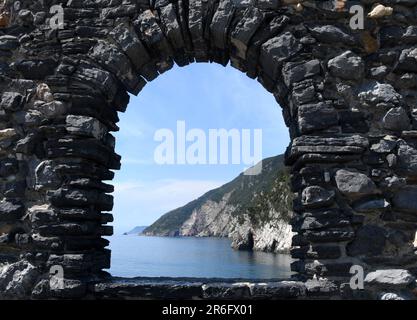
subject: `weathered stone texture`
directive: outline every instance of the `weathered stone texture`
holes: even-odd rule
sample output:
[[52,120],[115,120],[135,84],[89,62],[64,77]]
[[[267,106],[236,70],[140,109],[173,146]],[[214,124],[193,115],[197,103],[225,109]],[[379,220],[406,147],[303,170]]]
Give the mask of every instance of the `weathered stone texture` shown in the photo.
[[[172,1],[73,1],[64,11],[64,29],[51,30],[48,1],[21,0],[19,11],[7,0],[0,14],[0,259],[0,298],[25,297],[39,298],[120,297],[121,292],[134,296],[161,296],[162,288],[166,296],[195,294],[204,298],[250,297],[309,298],[341,296],[356,297],[361,295],[347,290],[343,282],[350,278],[349,267],[358,263],[369,273],[370,297],[384,299],[409,298],[417,268],[415,249],[417,177],[417,8],[414,1],[385,1],[389,15],[366,18],[364,30],[352,30],[349,26],[348,10],[353,4],[347,1],[255,1],[208,0]],[[112,187],[102,181],[114,178],[111,169],[119,169],[121,157],[115,153],[115,140],[110,132],[118,130],[118,111],[124,112],[130,99],[127,92],[138,94],[144,86],[175,65],[184,66],[194,61],[231,64],[263,85],[279,101],[292,141],[286,153],[286,162],[291,168],[291,186],[295,194],[293,228],[293,268],[303,280],[317,276],[329,278],[300,283],[283,282],[266,285],[174,284],[126,284],[102,282],[109,264],[108,241],[101,237],[112,234],[112,228],[105,225],[112,220]],[[58,290],[50,280],[50,268],[54,262],[64,266],[65,272],[64,287]],[[373,1],[362,1],[366,12],[370,12]]]

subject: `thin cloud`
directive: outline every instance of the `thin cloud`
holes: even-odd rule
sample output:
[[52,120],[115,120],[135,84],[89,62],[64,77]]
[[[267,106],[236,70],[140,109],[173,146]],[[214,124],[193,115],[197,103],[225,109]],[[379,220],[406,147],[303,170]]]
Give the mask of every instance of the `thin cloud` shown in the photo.
[[202,180],[188,180],[163,179],[150,182],[126,181],[115,183],[115,189],[114,193],[115,199],[114,214],[116,223],[120,225],[129,225],[133,227],[136,225],[149,224],[153,222],[166,212],[184,205],[202,195],[208,191],[223,185],[226,181]]
[[138,138],[142,138],[146,137],[151,134],[155,131],[155,127],[147,121],[141,117],[140,112],[135,110],[131,110],[134,106],[129,106],[132,108],[128,109],[126,113],[121,115],[120,130],[114,135],[117,137]]

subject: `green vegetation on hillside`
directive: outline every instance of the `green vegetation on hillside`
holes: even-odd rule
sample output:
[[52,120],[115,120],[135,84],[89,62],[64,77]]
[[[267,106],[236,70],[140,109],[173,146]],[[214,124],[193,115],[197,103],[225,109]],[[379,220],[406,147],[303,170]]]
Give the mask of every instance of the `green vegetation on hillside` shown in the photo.
[[167,213],[160,218],[153,224],[144,230],[144,234],[165,235],[176,236],[184,223],[191,215],[193,211],[203,205],[206,201],[210,200],[216,202],[220,202],[223,198],[225,194],[231,193],[228,203],[238,208],[232,214],[242,216],[246,213],[254,225],[266,222],[269,218],[269,213],[272,207],[275,211],[280,212],[284,221],[290,221],[292,196],[289,187],[289,174],[284,164],[284,156],[281,155],[273,157],[264,159],[262,163],[262,172],[258,175],[245,175],[242,173],[236,178],[230,182],[216,189],[211,190],[199,198],[181,207]]

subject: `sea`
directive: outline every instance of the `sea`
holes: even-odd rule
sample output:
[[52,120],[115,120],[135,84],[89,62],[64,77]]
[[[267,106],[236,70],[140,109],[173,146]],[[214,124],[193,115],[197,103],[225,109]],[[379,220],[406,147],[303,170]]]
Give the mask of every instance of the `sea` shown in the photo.
[[115,235],[107,238],[110,242],[110,248],[112,252],[110,273],[114,276],[125,277],[178,277],[211,278],[262,279],[282,279],[291,277],[290,265],[292,260],[289,254],[281,254],[260,252],[238,251],[232,249],[230,240],[226,238],[174,237],[153,237],[133,235]]

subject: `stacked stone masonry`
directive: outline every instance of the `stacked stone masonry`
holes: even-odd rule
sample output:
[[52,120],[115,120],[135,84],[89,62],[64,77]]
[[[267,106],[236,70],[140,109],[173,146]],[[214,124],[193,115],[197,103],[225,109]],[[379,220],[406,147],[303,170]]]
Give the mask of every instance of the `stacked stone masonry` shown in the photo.
[[[126,110],[130,93],[137,95],[145,85],[176,65],[183,66],[196,62],[230,64],[259,82],[274,96],[282,110],[292,141],[286,152],[286,162],[291,168],[291,186],[295,196],[294,207],[292,255],[296,260],[291,266],[296,275],[293,290],[289,283],[271,285],[288,288],[292,294],[280,295],[273,289],[263,292],[271,297],[305,297],[307,292],[330,292],[333,297],[360,297],[357,292],[347,293],[351,265],[361,265],[368,275],[366,283],[377,294],[372,297],[414,297],[417,257],[414,245],[417,223],[417,6],[415,0],[379,0],[387,14],[374,14],[365,18],[364,29],[354,30],[349,26],[352,6],[361,5],[367,14],[378,1],[197,0],[73,0],[64,5],[64,29],[51,28],[51,6],[63,3],[55,0],[0,0],[0,298],[75,298],[111,296],[117,290],[109,284],[110,251],[106,248],[109,243],[102,237],[112,235],[112,228],[105,224],[112,222],[113,188],[108,182],[120,166],[120,156],[115,153],[115,139],[112,133],[118,130],[118,113]],[[64,287],[51,287],[50,269],[58,265],[64,268]],[[142,297],[141,289],[132,295]]]

